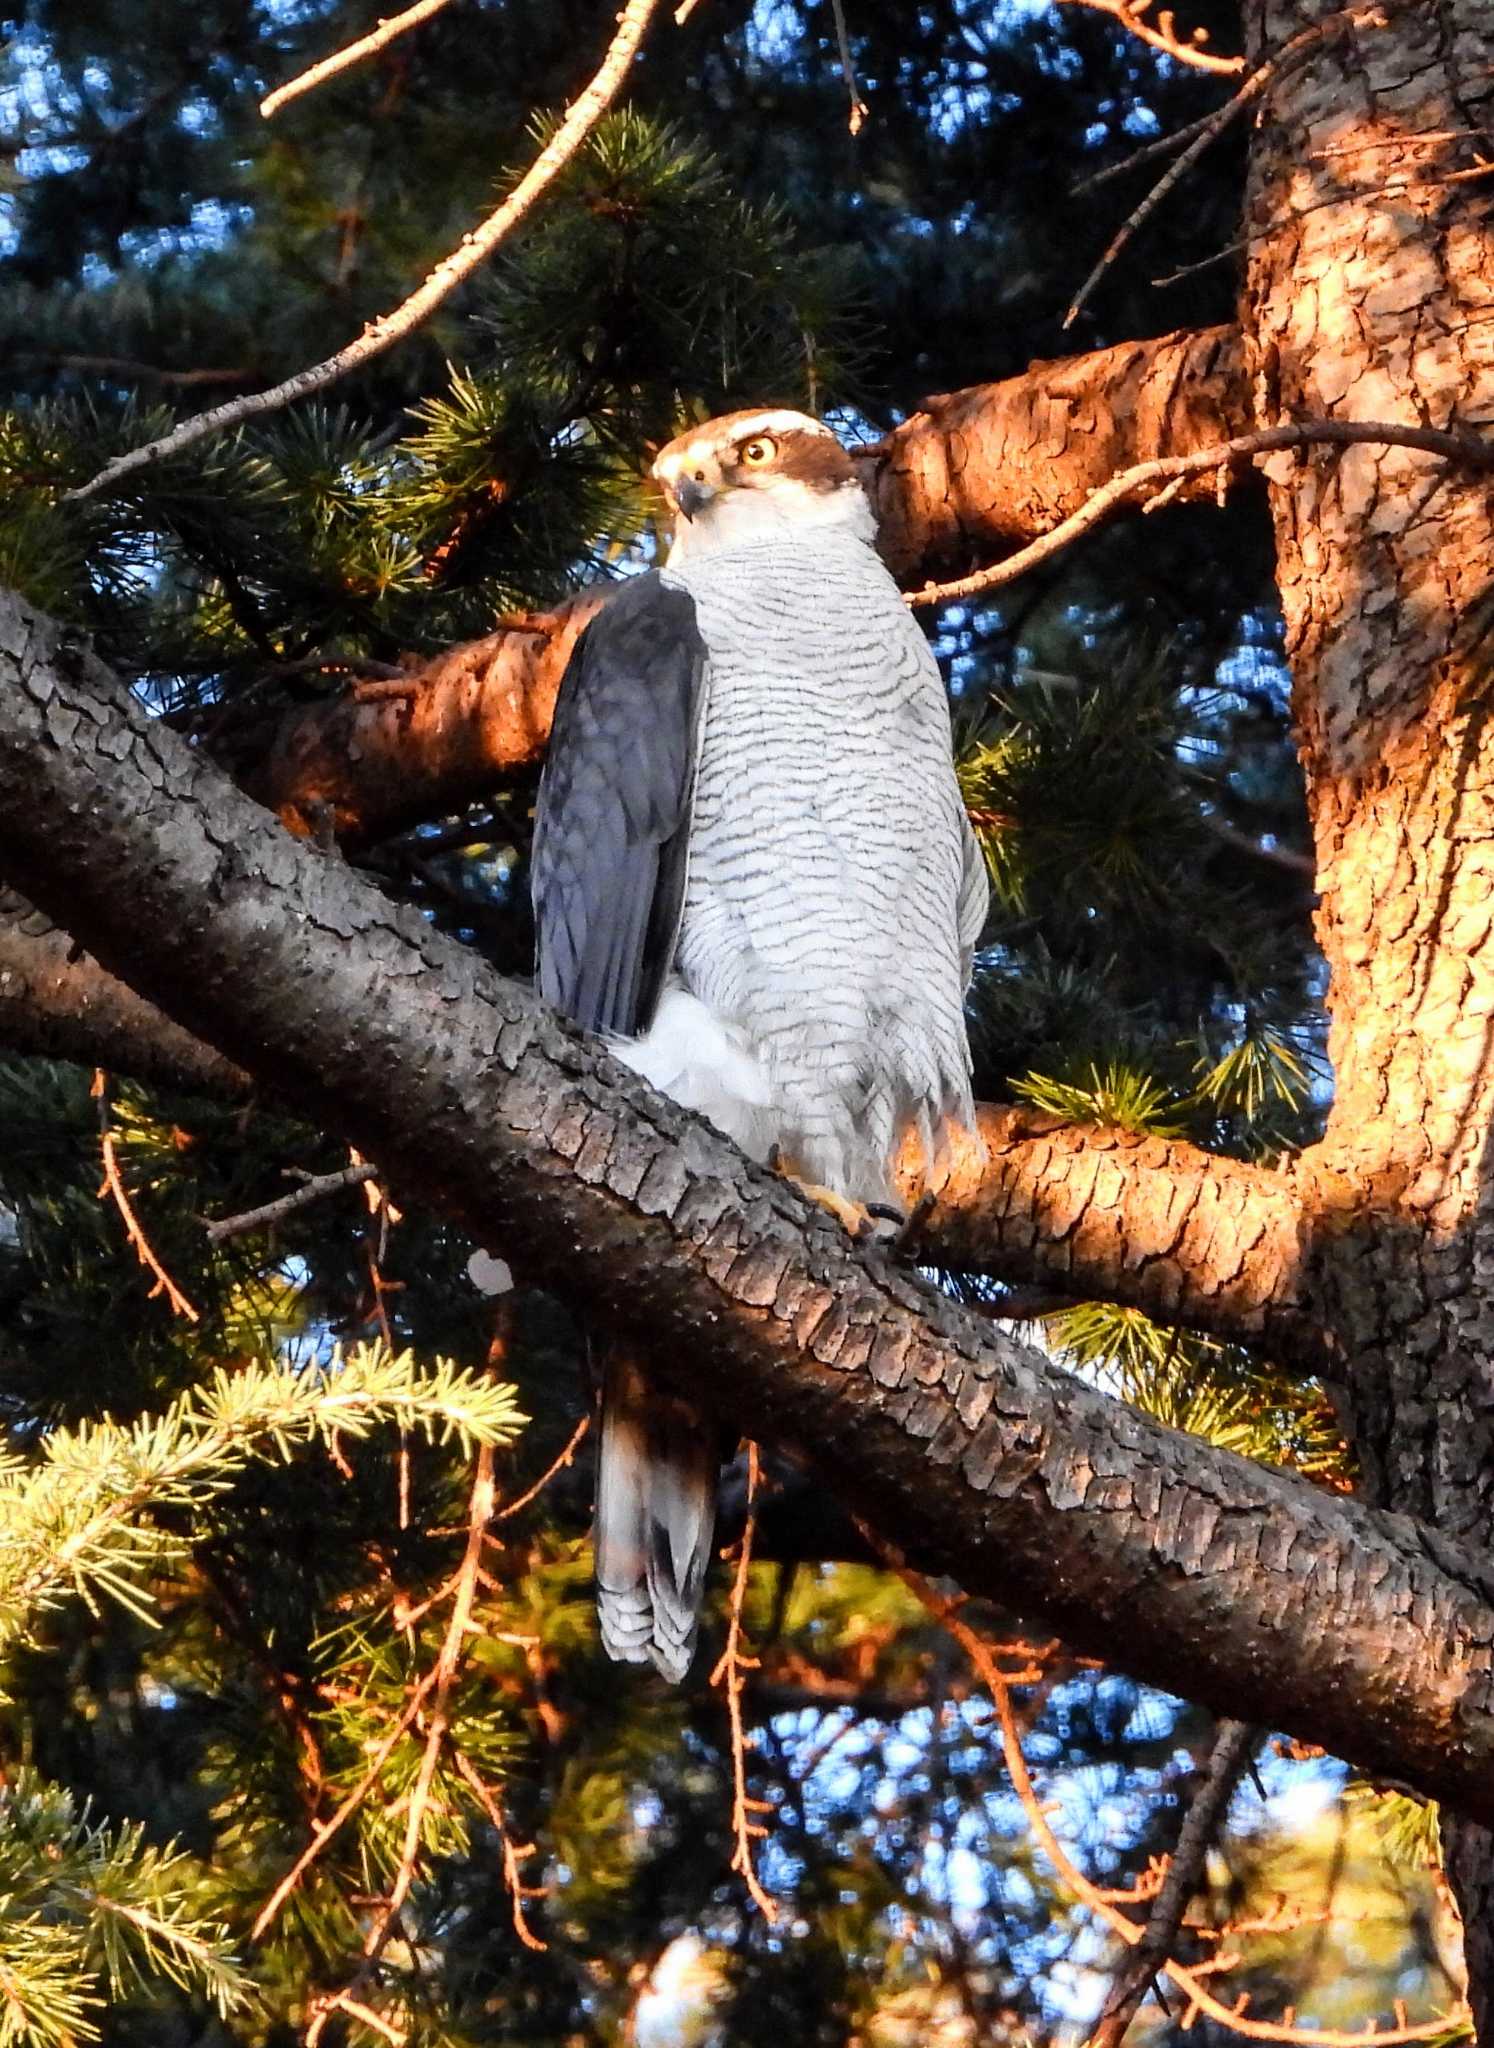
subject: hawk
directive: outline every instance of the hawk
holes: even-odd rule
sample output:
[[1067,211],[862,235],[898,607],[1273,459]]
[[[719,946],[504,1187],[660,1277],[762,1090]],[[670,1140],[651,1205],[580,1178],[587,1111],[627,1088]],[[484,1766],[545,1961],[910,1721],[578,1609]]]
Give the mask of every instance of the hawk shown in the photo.
[[[963,998],[987,904],[986,871],[956,784],[946,695],[931,651],[874,547],[874,519],[848,453],[824,424],[791,410],[748,410],[718,418],[671,441],[652,470],[678,517],[664,568],[628,579],[579,639],[562,680],[538,802],[532,864],[540,994],[585,1028],[607,1035],[618,1058],[764,1162],[771,1160],[839,1208],[892,1201],[894,1162],[911,1133],[932,1162],[950,1125],[973,1122]],[[594,1543],[601,1633],[610,1656],[681,1678],[689,1666],[714,1522],[718,1440],[687,1404],[651,1386],[631,1354],[614,1347],[605,1365]]]

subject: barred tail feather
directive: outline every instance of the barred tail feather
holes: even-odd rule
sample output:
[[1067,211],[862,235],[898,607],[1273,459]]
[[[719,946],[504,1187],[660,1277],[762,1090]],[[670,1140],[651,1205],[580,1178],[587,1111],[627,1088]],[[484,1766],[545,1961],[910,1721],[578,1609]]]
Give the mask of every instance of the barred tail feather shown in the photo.
[[594,1535],[598,1607],[603,1647],[616,1662],[651,1663],[670,1681],[682,1681],[692,1659],[714,1527],[719,1456],[716,1430],[679,1399],[648,1383],[632,1356],[617,1350],[608,1355],[604,1374]]

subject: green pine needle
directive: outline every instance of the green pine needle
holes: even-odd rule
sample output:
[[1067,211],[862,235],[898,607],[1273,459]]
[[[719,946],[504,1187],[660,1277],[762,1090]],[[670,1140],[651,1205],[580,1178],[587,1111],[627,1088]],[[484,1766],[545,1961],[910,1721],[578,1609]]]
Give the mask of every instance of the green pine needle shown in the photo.
[[367,1435],[374,1427],[391,1423],[468,1452],[476,1445],[512,1443],[524,1421],[511,1387],[440,1358],[426,1368],[410,1352],[360,1343],[346,1357],[339,1351],[325,1370],[256,1365],[231,1373],[222,1369],[160,1413],[125,1426],[106,1419],[52,1435],[35,1467],[12,1462],[0,1470],[0,1646],[25,1639],[38,1614],[70,1595],[91,1602],[104,1593],[144,1618],[150,1617],[149,1577],[184,1554],[188,1539],[154,1519],[165,1509],[189,1517],[225,1490],[251,1458],[288,1457],[301,1444]]
[[1154,1077],[1115,1058],[1101,1067],[1091,1062],[1088,1085],[1030,1072],[1012,1083],[1013,1092],[1036,1107],[1077,1124],[1108,1124],[1137,1133],[1162,1137],[1179,1137],[1186,1128],[1177,1099]]

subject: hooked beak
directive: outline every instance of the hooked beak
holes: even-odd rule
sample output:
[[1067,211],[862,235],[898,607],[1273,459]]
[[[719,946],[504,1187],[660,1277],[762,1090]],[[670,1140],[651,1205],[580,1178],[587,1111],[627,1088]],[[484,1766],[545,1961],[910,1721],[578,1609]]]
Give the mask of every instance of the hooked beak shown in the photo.
[[688,520],[693,521],[697,514],[710,504],[716,495],[715,488],[707,483],[690,478],[683,478],[675,485],[673,492],[674,501],[680,513]]

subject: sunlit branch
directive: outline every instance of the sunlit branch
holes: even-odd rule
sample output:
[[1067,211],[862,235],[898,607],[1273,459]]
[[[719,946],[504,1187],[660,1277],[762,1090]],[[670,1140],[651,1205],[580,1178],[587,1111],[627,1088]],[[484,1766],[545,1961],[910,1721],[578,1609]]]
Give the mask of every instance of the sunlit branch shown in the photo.
[[739,1544],[730,1602],[726,1646],[708,1682],[723,1689],[728,1707],[733,1773],[733,1801],[732,1822],[735,1847],[730,1867],[742,1877],[749,1894],[770,1924],[777,1919],[777,1907],[762,1886],[756,1872],[753,1842],[766,1836],[766,1828],[752,1816],[772,1809],[748,1794],[746,1769],[746,1735],[742,1711],[744,1673],[757,1668],[759,1660],[744,1653],[742,1618],[756,1523],[756,1498],[760,1472],[758,1445],[748,1444],[747,1512]]
[[1445,431],[1394,422],[1325,419],[1282,424],[1192,452],[1147,460],[1119,473],[1079,509],[1044,536],[992,566],[943,584],[931,583],[905,594],[905,603],[919,607],[967,599],[1016,580],[1096,527],[1122,502],[1151,493],[1144,510],[1157,509],[1169,501],[1185,478],[1214,469],[1223,474],[1258,455],[1313,445],[1372,445],[1408,447],[1475,469],[1494,469],[1494,443],[1467,431]]
[[200,1313],[177,1285],[153,1249],[133,1208],[120,1171],[110,1115],[108,1077],[100,1068],[95,1073],[91,1092],[97,1101],[100,1143],[104,1177],[98,1196],[111,1196],[123,1222],[128,1239],[140,1262],[152,1274],[154,1282],[148,1299],[163,1294],[173,1314],[195,1323],[200,1320]]
[[316,63],[302,73],[273,90],[260,102],[261,118],[270,119],[285,104],[317,87],[386,47],[401,35],[441,12],[451,0],[416,0],[414,4],[399,14],[382,20],[376,29]]
[[110,461],[91,480],[64,495],[68,502],[89,498],[152,463],[253,418],[267,414],[324,389],[381,354],[421,326],[461,282],[477,270],[530,211],[534,203],[568,163],[617,94],[660,0],[628,0],[612,43],[592,81],[569,108],[555,133],[510,195],[441,262],[399,307],[369,323],[358,338],[321,362],[300,371],[267,390],[246,395],[185,420],[163,436]]
[[1235,75],[1244,69],[1244,57],[1220,57],[1200,47],[1209,39],[1207,29],[1195,28],[1189,41],[1181,40],[1176,30],[1174,13],[1164,8],[1154,25],[1145,18],[1150,11],[1153,0],[1063,0],[1063,4],[1080,4],[1109,15],[1131,34],[1179,63],[1216,74]]

